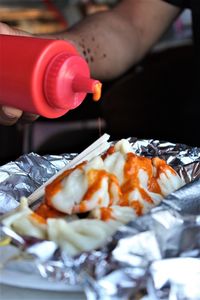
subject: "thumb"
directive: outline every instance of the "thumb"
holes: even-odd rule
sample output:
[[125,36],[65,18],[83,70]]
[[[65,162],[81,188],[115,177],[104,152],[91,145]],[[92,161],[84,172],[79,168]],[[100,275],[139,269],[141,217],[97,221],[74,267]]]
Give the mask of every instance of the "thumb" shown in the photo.
[[27,36],[31,36],[31,34],[22,30],[21,30],[17,28],[11,27],[4,23],[1,23],[0,21],[0,34],[12,35]]

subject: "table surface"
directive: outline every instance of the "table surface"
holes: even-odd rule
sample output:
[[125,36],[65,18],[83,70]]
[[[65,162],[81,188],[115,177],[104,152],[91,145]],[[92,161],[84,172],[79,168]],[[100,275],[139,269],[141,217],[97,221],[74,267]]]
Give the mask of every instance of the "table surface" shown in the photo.
[[81,292],[69,292],[61,291],[63,292],[54,291],[34,290],[36,289],[23,288],[15,287],[2,284],[0,284],[0,299],[3,300],[20,300],[24,299],[33,300],[39,299],[40,300],[60,300],[64,299],[75,300],[86,300],[86,299],[85,295]]

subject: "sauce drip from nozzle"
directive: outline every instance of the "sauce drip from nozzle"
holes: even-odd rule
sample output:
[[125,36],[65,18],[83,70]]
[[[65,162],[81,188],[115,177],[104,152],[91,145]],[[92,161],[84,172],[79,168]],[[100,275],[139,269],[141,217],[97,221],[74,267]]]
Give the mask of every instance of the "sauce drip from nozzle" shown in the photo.
[[102,89],[102,84],[99,82],[98,82],[94,85],[93,94],[93,99],[94,101],[98,101],[101,97]]

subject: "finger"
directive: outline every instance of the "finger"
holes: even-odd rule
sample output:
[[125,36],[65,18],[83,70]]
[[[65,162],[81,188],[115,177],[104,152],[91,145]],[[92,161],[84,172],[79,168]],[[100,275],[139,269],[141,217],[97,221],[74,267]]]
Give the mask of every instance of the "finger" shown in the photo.
[[22,123],[26,122],[27,123],[35,121],[39,116],[39,115],[28,113],[23,113],[21,118],[20,121],[20,122],[24,122]]
[[22,111],[18,109],[5,106],[2,106],[0,110],[0,124],[10,126],[16,123],[21,116],[22,115]]
[[3,23],[0,22],[0,34],[15,35],[26,36],[28,36],[32,35],[26,32],[13,27],[8,26],[7,24]]

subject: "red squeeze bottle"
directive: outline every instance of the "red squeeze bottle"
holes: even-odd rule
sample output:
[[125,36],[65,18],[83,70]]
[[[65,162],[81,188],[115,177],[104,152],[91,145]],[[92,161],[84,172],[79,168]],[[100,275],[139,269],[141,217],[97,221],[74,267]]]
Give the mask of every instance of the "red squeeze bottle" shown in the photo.
[[5,35],[0,35],[0,104],[12,107],[18,108],[24,111],[36,114],[49,118],[56,118],[61,116],[70,110],[75,108],[80,105],[88,93],[94,93],[93,99],[97,101],[100,97],[101,87],[101,82],[90,78],[90,72],[87,62],[82,58],[73,45],[66,41],[29,37]]

